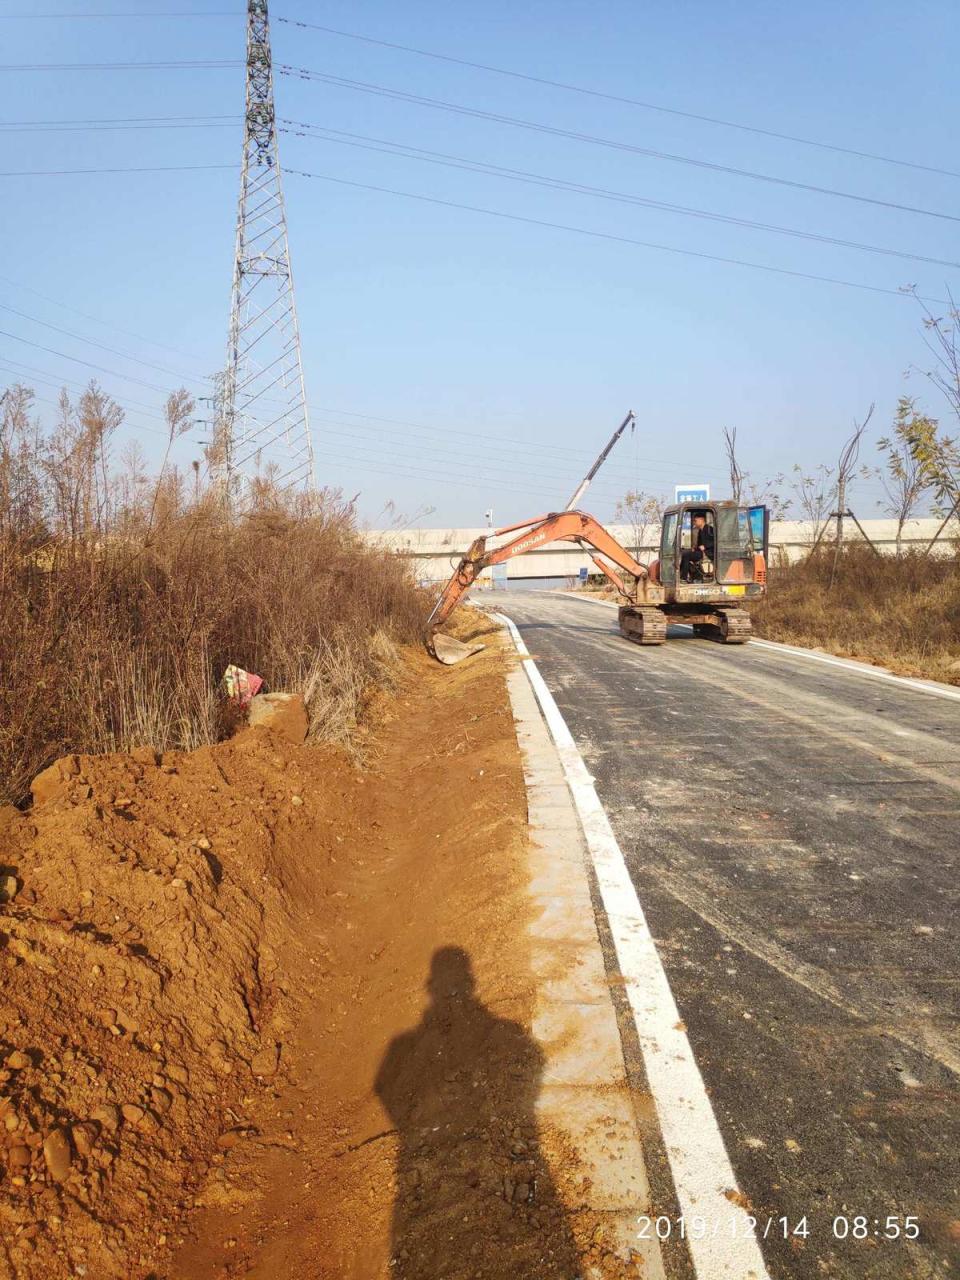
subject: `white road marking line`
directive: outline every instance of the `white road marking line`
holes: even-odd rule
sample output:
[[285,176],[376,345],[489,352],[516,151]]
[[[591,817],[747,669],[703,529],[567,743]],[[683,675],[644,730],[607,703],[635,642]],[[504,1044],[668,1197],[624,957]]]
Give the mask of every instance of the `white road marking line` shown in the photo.
[[748,646],[788,653],[794,656],[847,670],[859,675],[881,680],[894,684],[899,688],[904,688],[942,698],[960,702],[960,690],[955,690],[946,686],[938,687],[930,682],[904,677],[849,660],[815,653],[811,651],[780,643],[757,639],[751,639]]
[[[584,832],[637,1031],[680,1206],[687,1225],[687,1240],[698,1280],[770,1280],[746,1212],[725,1145],[664,970],[621,851],[583,759],[552,696],[513,622],[503,614],[493,614],[510,632],[555,743]],[[696,1215],[707,1223],[703,1239],[696,1239],[689,1226]]]
[[[816,653],[810,650],[776,642],[751,637],[747,646],[767,649],[850,671],[855,674],[891,682],[900,687],[950,700],[960,702],[960,691],[926,681],[900,676],[888,671],[874,668],[867,664],[834,656]],[[585,598],[579,602],[605,606],[609,608],[619,608],[612,602]],[[671,622],[670,625],[690,629],[687,624]],[[576,599],[572,594],[563,592],[571,598]]]

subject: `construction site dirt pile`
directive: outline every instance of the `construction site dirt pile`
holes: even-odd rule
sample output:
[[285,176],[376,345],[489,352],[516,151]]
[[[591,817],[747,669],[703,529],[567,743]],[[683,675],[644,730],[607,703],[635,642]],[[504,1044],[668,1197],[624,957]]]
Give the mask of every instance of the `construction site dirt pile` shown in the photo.
[[364,768],[336,749],[294,744],[267,728],[247,728],[231,741],[192,753],[66,758],[37,780],[33,809],[0,814],[0,1276],[174,1277],[191,1280],[223,1275],[330,1277],[557,1277],[577,1274],[576,1256],[603,1257],[587,1215],[571,1216],[553,1191],[549,1168],[571,1159],[533,1118],[541,1058],[529,1031],[533,986],[525,940],[525,794],[495,628],[465,614],[460,634],[487,642],[487,651],[452,671],[410,652],[395,694],[380,699]]

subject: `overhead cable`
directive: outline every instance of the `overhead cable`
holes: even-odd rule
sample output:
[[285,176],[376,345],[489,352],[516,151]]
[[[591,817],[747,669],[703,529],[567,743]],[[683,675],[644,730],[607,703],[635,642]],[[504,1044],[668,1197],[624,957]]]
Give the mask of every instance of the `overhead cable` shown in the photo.
[[769,129],[616,94],[584,86],[508,69],[490,64],[480,63],[451,55],[379,39],[358,33],[279,16],[277,21],[304,29],[310,29],[364,43],[407,53],[608,101],[788,142],[869,160],[959,178],[960,172],[901,158],[887,156],[833,143]]
[[[437,197],[305,171],[286,166],[286,174],[325,181],[356,189],[397,196],[431,204],[544,228],[588,236],[592,238],[757,270],[769,273],[897,297],[916,297],[911,288],[894,289],[755,262],[747,260],[631,238],[612,233],[451,201]],[[946,299],[930,298],[925,300],[941,305],[946,303]]]
[[363,149],[515,181],[578,194],[584,194],[611,201],[713,221],[748,229],[765,231],[856,250],[960,269],[960,263],[905,251],[881,247],[809,231],[756,221],[656,200],[650,198],[523,170],[514,169],[447,153],[432,151],[386,140],[291,120],[284,120],[281,131],[293,136],[338,143]]
[[960,223],[960,216],[841,190],[654,149],[577,131],[410,93],[369,82],[353,80],[303,68],[280,64],[278,68],[282,74],[302,79],[344,88],[479,119],[638,155],[696,167],[711,171],[890,209]]

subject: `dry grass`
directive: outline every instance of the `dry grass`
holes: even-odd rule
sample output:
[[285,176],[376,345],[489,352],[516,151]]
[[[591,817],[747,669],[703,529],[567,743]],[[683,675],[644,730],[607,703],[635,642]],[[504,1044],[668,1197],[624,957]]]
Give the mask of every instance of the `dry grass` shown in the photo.
[[770,569],[770,592],[764,603],[751,611],[757,634],[774,640],[825,649],[838,654],[882,664],[898,672],[960,684],[960,555],[927,559],[917,553],[877,558],[867,547],[853,545],[840,557],[832,589],[830,583],[834,554],[830,548],[804,563]]
[[156,484],[112,476],[107,466],[103,414],[82,401],[53,432],[44,434],[27,413],[11,413],[8,396],[0,429],[0,801],[21,801],[35,772],[66,751],[97,752],[145,745],[188,749],[221,736],[223,709],[217,685],[228,663],[262,674],[270,688],[304,690],[314,737],[349,742],[371,689],[387,676],[396,644],[420,638],[425,606],[401,560],[364,544],[356,532],[353,509],[332,492],[290,500],[261,485],[242,514],[228,516],[214,492],[186,495],[178,476],[167,473]]

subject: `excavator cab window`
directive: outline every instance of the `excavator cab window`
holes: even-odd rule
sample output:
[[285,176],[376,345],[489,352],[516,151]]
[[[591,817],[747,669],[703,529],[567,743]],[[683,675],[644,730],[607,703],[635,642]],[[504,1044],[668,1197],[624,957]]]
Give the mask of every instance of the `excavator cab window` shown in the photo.
[[753,582],[754,577],[755,554],[763,551],[763,537],[758,541],[756,537],[756,524],[749,509],[720,505],[717,510],[716,531],[716,578],[718,582],[733,583]]
[[748,508],[749,517],[752,537],[756,551],[761,552],[766,560],[768,556],[769,532],[769,509],[764,505],[759,505]]
[[679,513],[672,510],[665,515],[662,526],[660,556],[660,581],[666,585],[672,585],[676,582],[678,553],[677,544],[677,537]]
[[[704,552],[703,557],[695,567],[695,577],[702,581],[712,581],[715,576],[715,568],[714,559]],[[695,510],[690,513],[691,522],[694,517],[702,516],[707,527],[713,527],[714,536],[716,533],[714,511],[706,508],[701,510]],[[698,531],[694,525],[691,537],[691,545],[696,549],[698,538]]]
[[[698,519],[702,518],[706,526],[715,530],[715,519],[713,509],[692,507],[683,510],[679,538],[679,547],[681,574],[688,581],[698,582],[713,581],[715,574],[714,558],[705,554],[698,557],[690,557],[698,549],[699,537]],[[689,567],[684,571],[685,563]]]

